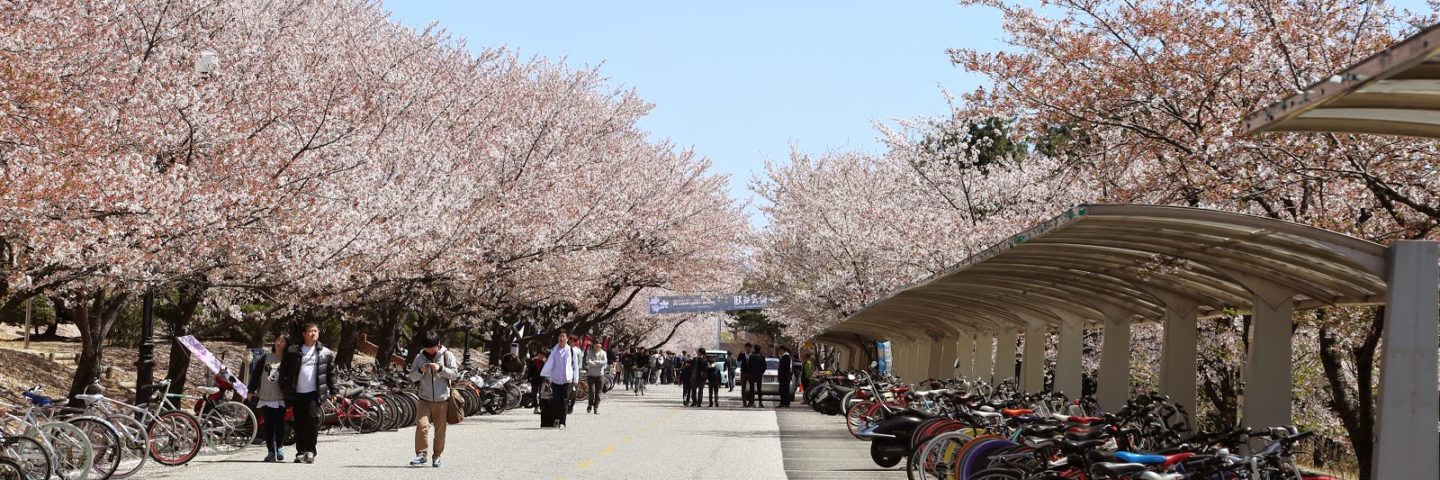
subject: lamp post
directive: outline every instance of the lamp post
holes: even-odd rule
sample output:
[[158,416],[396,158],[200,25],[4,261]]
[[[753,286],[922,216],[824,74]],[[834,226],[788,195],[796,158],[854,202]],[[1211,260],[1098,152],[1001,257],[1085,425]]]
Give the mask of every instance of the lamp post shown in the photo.
[[136,368],[136,383],[135,388],[136,404],[143,404],[148,398],[148,386],[154,383],[153,378],[153,371],[154,363],[153,354],[154,346],[153,342],[154,326],[154,301],[153,290],[147,287],[142,300],[142,312],[141,335],[138,350],[138,357],[135,364]]

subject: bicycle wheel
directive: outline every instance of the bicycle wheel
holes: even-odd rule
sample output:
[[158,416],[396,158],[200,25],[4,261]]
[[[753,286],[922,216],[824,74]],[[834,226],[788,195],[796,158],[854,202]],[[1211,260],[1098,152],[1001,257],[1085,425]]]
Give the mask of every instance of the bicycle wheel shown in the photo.
[[112,414],[105,418],[115,427],[120,436],[122,447],[121,451],[122,455],[119,465],[111,478],[120,479],[130,477],[141,469],[149,457],[148,449],[149,441],[148,431],[143,423],[131,416],[119,414]]
[[91,477],[103,480],[111,478],[119,467],[123,454],[124,447],[119,433],[111,423],[98,417],[88,416],[69,418],[66,422],[79,428],[87,437],[92,447]]
[[199,420],[194,415],[184,411],[173,410],[160,413],[147,429],[149,436],[149,451],[151,458],[164,465],[171,466],[183,465],[194,459],[204,444],[204,431]]
[[505,400],[503,391],[489,390],[483,400],[483,407],[487,414],[496,415],[503,411]]
[[907,467],[907,473],[911,479],[935,479],[954,480],[958,478],[954,467],[957,455],[962,447],[974,437],[962,431],[952,431],[935,436],[927,441],[911,456],[911,460]]
[[853,405],[847,410],[846,415],[847,427],[850,434],[858,439],[865,440],[859,434],[865,413],[873,406],[873,402],[863,401]]
[[519,408],[522,394],[521,395],[520,387],[512,383],[505,386],[506,402],[506,406],[505,410],[507,410]]
[[247,405],[227,400],[216,405],[205,415],[205,439],[207,446],[222,454],[233,454],[248,446],[255,439],[258,422],[254,414]]
[[386,420],[386,409],[371,399],[369,401],[355,406],[360,416],[357,423],[359,433],[365,434],[374,433],[380,430]]
[[19,463],[6,458],[0,457],[0,480],[31,480],[30,476],[22,467]]
[[47,422],[39,426],[38,430],[31,426],[30,430],[39,436],[36,438],[49,447],[55,477],[67,480],[83,480],[88,477],[93,459],[93,451],[87,435],[77,427],[63,422]]
[[36,480],[44,480],[49,478],[54,468],[51,456],[48,449],[40,442],[33,438],[21,436],[9,436],[0,441],[0,457],[15,462],[24,474],[24,478]]

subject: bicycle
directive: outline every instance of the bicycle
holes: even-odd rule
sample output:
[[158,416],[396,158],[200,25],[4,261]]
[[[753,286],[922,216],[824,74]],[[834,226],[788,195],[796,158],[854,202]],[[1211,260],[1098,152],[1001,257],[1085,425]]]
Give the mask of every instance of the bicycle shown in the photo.
[[100,417],[88,415],[85,409],[63,406],[41,393],[41,387],[36,386],[22,395],[32,403],[32,412],[47,421],[62,421],[78,427],[91,444],[92,454],[90,469],[91,476],[104,480],[113,477],[120,465],[123,455],[123,446],[119,430],[109,421]]
[[[41,480],[48,478],[53,471],[53,464],[48,449],[38,441],[33,438],[22,436],[11,436],[0,433],[0,459],[14,463],[21,474],[17,478]],[[0,408],[0,414],[3,414],[3,408]]]
[[[76,399],[86,404],[87,411],[107,419],[132,417],[144,426],[146,450],[150,458],[163,465],[172,466],[184,465],[195,458],[204,444],[204,430],[200,421],[196,416],[178,407],[172,400],[186,396],[167,392],[171,382],[167,379],[156,384],[140,387],[150,389],[153,405],[137,406],[106,397],[102,394],[86,395],[77,395]],[[126,442],[137,440],[133,434],[127,434]],[[134,426],[127,426],[125,430],[130,430]],[[138,463],[132,469],[139,470]]]
[[88,437],[79,427],[63,422],[50,421],[33,408],[25,409],[24,418],[14,414],[21,409],[16,405],[0,403],[0,410],[5,412],[3,418],[9,423],[19,423],[22,436],[32,438],[44,447],[51,460],[51,469],[49,473],[60,478],[70,480],[83,480],[88,477],[93,461],[93,451]]
[[[225,399],[234,389],[230,376],[223,370],[215,376],[216,387],[197,387],[197,391],[201,392],[201,396],[196,399],[194,410],[197,415],[203,415],[205,445],[221,454],[234,454],[252,443],[257,434],[258,422],[252,410],[245,404]],[[194,398],[187,396],[181,398]]]

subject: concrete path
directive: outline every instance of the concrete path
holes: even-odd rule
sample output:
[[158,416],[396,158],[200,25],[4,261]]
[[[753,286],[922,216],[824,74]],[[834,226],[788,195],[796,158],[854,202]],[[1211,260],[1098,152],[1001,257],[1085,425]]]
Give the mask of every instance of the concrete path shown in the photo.
[[739,390],[721,393],[722,408],[685,408],[680,405],[681,390],[674,386],[654,386],[641,398],[617,388],[602,401],[601,415],[586,414],[581,404],[569,418],[567,431],[538,428],[538,417],[523,409],[496,416],[473,417],[449,428],[444,468],[407,466],[413,455],[413,428],[367,435],[349,434],[322,435],[316,464],[268,464],[257,461],[264,456],[263,448],[253,447],[233,456],[204,455],[185,467],[167,468],[149,464],[138,477],[156,479],[303,479],[307,480],[494,479],[738,479],[750,480],[820,478],[904,478],[904,472],[878,470],[868,459],[868,444],[850,439],[840,418],[821,415],[796,402],[794,410],[740,409]]

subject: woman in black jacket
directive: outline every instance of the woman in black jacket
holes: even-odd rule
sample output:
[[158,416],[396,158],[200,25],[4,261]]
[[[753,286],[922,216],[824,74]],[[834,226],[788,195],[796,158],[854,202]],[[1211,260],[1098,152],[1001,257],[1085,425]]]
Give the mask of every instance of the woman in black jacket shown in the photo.
[[284,392],[280,385],[279,372],[284,353],[289,345],[289,336],[282,332],[274,340],[272,350],[253,362],[247,385],[250,399],[254,401],[256,409],[261,417],[263,427],[259,433],[266,443],[268,453],[263,462],[279,462],[284,460],[283,446],[286,428],[285,421],[286,406]]

